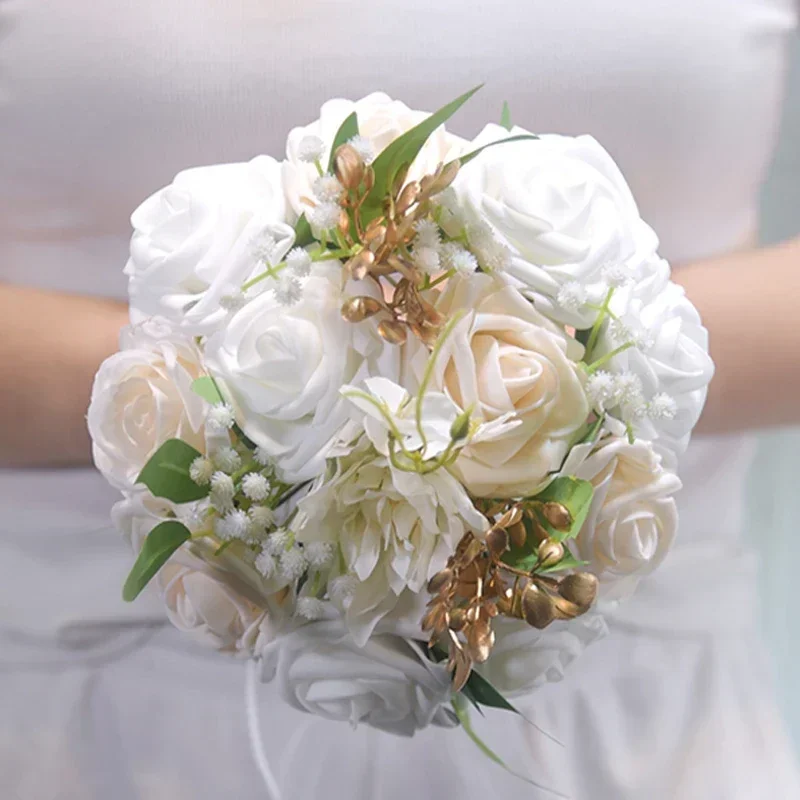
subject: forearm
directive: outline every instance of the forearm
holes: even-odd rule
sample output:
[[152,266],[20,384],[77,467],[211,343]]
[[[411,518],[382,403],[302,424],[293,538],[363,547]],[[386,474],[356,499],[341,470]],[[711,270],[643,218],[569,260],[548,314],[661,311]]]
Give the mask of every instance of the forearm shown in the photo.
[[707,404],[698,427],[698,432],[713,433],[774,425],[800,423],[800,318],[797,311],[800,294],[800,238],[775,247],[735,254],[691,265],[676,271],[674,279],[684,286],[688,296],[698,308],[710,335],[710,351],[716,365],[716,372],[710,386]]
[[0,408],[0,466],[39,466],[89,463],[90,451],[85,419],[93,376],[102,360],[117,349],[119,332],[127,320],[124,304],[108,300],[52,293],[0,284]]

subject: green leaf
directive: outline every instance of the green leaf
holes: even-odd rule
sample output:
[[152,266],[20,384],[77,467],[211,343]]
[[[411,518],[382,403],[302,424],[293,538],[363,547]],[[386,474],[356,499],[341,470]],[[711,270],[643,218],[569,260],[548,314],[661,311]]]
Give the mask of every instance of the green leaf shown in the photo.
[[484,678],[473,669],[462,691],[465,696],[477,705],[481,705],[506,710],[519,714],[520,712],[503,697],[498,690],[493,687],[491,683]]
[[302,214],[295,225],[295,246],[300,247],[304,247],[315,241],[310,224],[306,218],[305,214]]
[[172,519],[159,524],[149,533],[132,568],[124,585],[122,595],[124,600],[128,602],[133,601],[177,549],[191,537],[190,531],[182,524]]
[[201,487],[192,480],[189,473],[190,464],[203,454],[179,439],[172,439],[165,442],[150,459],[140,473],[137,482],[146,485],[154,496],[165,498],[176,503],[185,503],[201,499],[209,493],[209,487]]
[[558,572],[569,569],[576,569],[587,566],[589,562],[583,561],[578,559],[568,550],[567,550],[564,557],[556,564],[548,568],[536,570],[538,574],[549,574]]
[[331,150],[328,167],[328,172],[333,173],[335,152],[339,147],[359,135],[357,116],[355,110],[342,123],[334,138]]
[[513,127],[511,119],[510,107],[507,101],[504,101],[502,110],[501,114],[500,125],[506,129],[510,131]]
[[482,152],[488,148],[503,144],[510,143],[516,141],[537,140],[541,137],[533,134],[520,134],[491,142],[457,159],[462,166],[468,163],[476,157]]
[[225,402],[214,380],[211,376],[203,376],[194,380],[191,385],[192,391],[208,402],[213,405],[219,404]]
[[389,192],[396,177],[401,168],[412,163],[428,139],[437,128],[445,122],[482,87],[478,86],[446,105],[390,143],[377,157],[372,165],[375,175],[375,184],[364,202],[362,209],[365,224],[379,215],[384,198]]
[[558,531],[548,524],[544,517],[540,516],[539,521],[547,531],[551,538],[560,542],[577,536],[588,514],[591,504],[594,490],[592,484],[588,481],[569,476],[556,477],[542,492],[540,492],[534,499],[540,502],[556,502],[565,506],[569,511],[573,521],[569,531]]

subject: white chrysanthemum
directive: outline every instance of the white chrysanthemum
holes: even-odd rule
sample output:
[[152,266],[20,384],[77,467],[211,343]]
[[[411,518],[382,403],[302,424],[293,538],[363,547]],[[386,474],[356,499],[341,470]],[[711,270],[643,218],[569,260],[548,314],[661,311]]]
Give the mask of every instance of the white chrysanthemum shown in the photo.
[[329,542],[310,542],[304,547],[304,552],[310,566],[317,569],[321,569],[330,565],[333,559],[334,551],[333,545]]
[[440,257],[437,249],[429,247],[415,247],[413,254],[414,263],[421,271],[430,275],[440,271]]
[[190,477],[192,481],[201,486],[208,485],[214,472],[214,466],[210,459],[201,456],[195,459],[190,466]]
[[674,398],[665,393],[659,393],[652,398],[647,407],[647,413],[649,418],[656,421],[671,420],[675,418],[678,410],[677,404]]
[[252,239],[251,251],[256,259],[269,265],[273,265],[276,252],[278,251],[278,244],[276,239],[267,231],[263,231]]
[[281,575],[290,581],[294,581],[300,578],[306,570],[307,566],[307,560],[301,548],[294,546],[280,554],[279,561]]
[[486,520],[474,507],[464,488],[455,477],[443,469],[424,475],[396,470],[366,442],[362,440],[350,454],[337,460],[334,474],[325,481],[319,481],[299,505],[307,518],[295,535],[306,547],[315,541],[336,543],[346,566],[360,581],[347,611],[347,623],[358,643],[366,641],[378,620],[391,610],[400,595],[408,588],[414,593],[422,592],[429,579],[444,566],[448,557],[467,530],[485,530]]
[[257,473],[249,473],[242,478],[242,490],[245,496],[250,499],[257,502],[263,501],[268,497],[270,490],[270,486],[269,482],[264,476]]
[[284,553],[292,540],[291,534],[286,529],[278,529],[269,535],[264,545],[265,550],[274,556],[278,556]]
[[221,471],[217,471],[212,476],[210,482],[211,487],[210,500],[213,507],[221,511],[230,510],[235,493],[235,486],[230,476]]
[[310,274],[312,266],[312,259],[309,253],[303,247],[296,247],[289,252],[286,257],[287,268],[293,272],[297,277],[306,277]]
[[475,272],[479,267],[477,259],[474,254],[457,242],[449,242],[441,246],[440,253],[440,258],[443,270],[454,270],[459,273],[465,275],[469,275]]
[[614,389],[616,402],[622,405],[639,405],[644,401],[642,382],[638,375],[631,372],[624,372],[614,376]]
[[364,136],[358,135],[349,140],[348,144],[351,145],[366,164],[370,164],[375,159],[375,150],[371,141]]
[[271,455],[262,446],[258,446],[255,450],[253,456],[256,462],[263,467],[272,467],[273,463]]
[[310,164],[321,160],[325,153],[326,147],[322,139],[317,136],[310,135],[303,138],[300,143],[297,156],[300,160]]
[[616,385],[615,376],[608,372],[600,370],[590,376],[586,383],[586,392],[594,408],[598,411],[602,413],[610,406],[614,405],[616,398]]
[[633,275],[632,271],[622,263],[609,264],[604,267],[601,273],[603,281],[611,288],[619,288],[629,283],[633,280]]
[[220,298],[220,307],[225,310],[234,313],[244,307],[246,300],[244,293],[241,291],[237,291],[232,293],[224,295]]
[[438,225],[430,219],[425,218],[418,221],[415,226],[416,236],[415,245],[419,247],[426,247],[436,249],[441,245],[441,234]]
[[273,577],[277,571],[277,564],[274,557],[269,553],[265,551],[262,551],[255,560],[255,566],[257,570],[264,578],[269,579]]
[[342,185],[336,177],[330,173],[326,173],[316,179],[312,186],[313,191],[316,197],[322,202],[337,202],[343,191]]
[[302,285],[298,278],[290,274],[285,273],[280,276],[274,290],[275,299],[282,305],[287,306],[294,305],[299,302],[302,297]]
[[325,612],[325,603],[316,597],[308,597],[304,596],[297,599],[296,608],[296,614],[301,617],[310,621],[316,620],[322,618]]
[[481,266],[488,271],[504,271],[508,266],[511,259],[511,252],[507,246],[495,237],[490,226],[482,222],[468,226],[466,232],[469,243]]
[[337,227],[341,216],[341,208],[336,202],[322,202],[307,211],[307,219],[312,228],[316,231],[323,231],[333,229]]
[[214,464],[217,469],[221,471],[229,474],[237,471],[242,465],[242,459],[238,452],[231,446],[226,446],[218,449],[213,453],[212,458]]
[[359,584],[358,578],[351,574],[346,574],[338,576],[330,582],[328,589],[329,595],[334,602],[345,609],[353,597]]
[[254,529],[265,531],[273,525],[275,521],[275,511],[267,506],[253,506],[248,512]]
[[586,302],[587,297],[585,288],[581,284],[576,281],[569,281],[560,287],[557,294],[557,301],[560,306],[566,310],[575,312],[581,309]]
[[233,409],[227,404],[222,403],[214,406],[210,409],[206,420],[206,424],[210,432],[215,433],[222,433],[232,428],[235,423],[235,415]]
[[215,527],[218,536],[224,540],[234,539],[247,540],[249,537],[251,521],[246,512],[241,509],[235,509],[228,512],[225,516],[218,520]]
[[192,534],[198,533],[202,530],[207,530],[209,526],[209,520],[210,506],[207,500],[201,500],[201,501],[182,506],[178,515],[181,522],[189,529]]

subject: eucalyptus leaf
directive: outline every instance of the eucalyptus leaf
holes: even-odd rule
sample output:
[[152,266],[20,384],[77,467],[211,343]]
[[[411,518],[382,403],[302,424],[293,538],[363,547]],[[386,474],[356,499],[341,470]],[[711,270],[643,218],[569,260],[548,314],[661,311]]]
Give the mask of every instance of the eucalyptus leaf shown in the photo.
[[504,698],[496,688],[492,684],[473,669],[462,691],[465,696],[476,704],[510,711],[519,714],[520,712]]
[[500,125],[506,129],[510,131],[513,127],[511,119],[511,114],[509,105],[507,101],[504,101],[502,110],[501,114]]
[[149,533],[132,568],[124,585],[122,595],[124,600],[128,602],[133,601],[177,549],[191,537],[190,531],[181,523],[173,520],[169,520],[159,524]]
[[401,168],[412,163],[428,139],[437,128],[445,122],[482,87],[478,86],[449,103],[431,115],[416,126],[407,131],[392,142],[377,156],[372,165],[375,175],[375,182],[362,207],[362,214],[366,223],[380,214],[383,200],[390,190],[395,179]]
[[475,158],[481,153],[488,148],[517,141],[537,140],[541,137],[533,134],[518,134],[513,136],[491,142],[471,152],[456,159],[463,166]]
[[309,222],[304,214],[302,214],[295,225],[295,246],[300,247],[304,247],[315,241],[313,233]]
[[552,566],[542,569],[537,570],[537,573],[542,574],[550,574],[570,569],[578,569],[587,566],[589,562],[577,559],[569,550],[566,550],[565,555],[559,562]]
[[542,503],[551,502],[559,503],[567,508],[572,518],[572,524],[567,532],[554,529],[541,514],[539,520],[552,539],[559,542],[577,536],[590,510],[594,490],[592,484],[588,481],[570,476],[561,476],[556,478],[541,492],[532,499]]
[[211,376],[203,376],[194,380],[191,385],[192,391],[211,404],[215,405],[225,402],[214,380]]
[[192,462],[203,454],[179,439],[170,439],[163,444],[149,460],[137,478],[137,482],[145,485],[154,496],[165,498],[176,503],[192,502],[204,498],[209,492],[209,486],[199,486],[191,479],[189,470]]
[[355,110],[343,121],[334,138],[331,150],[328,167],[328,172],[333,173],[335,153],[338,148],[349,141],[353,138],[359,135],[357,116]]

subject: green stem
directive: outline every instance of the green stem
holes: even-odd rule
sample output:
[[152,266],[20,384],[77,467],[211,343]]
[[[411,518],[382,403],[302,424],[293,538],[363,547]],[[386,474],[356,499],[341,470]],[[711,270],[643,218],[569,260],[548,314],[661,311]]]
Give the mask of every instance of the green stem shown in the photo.
[[441,275],[427,286],[423,288],[431,289],[442,283],[451,277],[455,274],[455,270],[452,269]]
[[586,373],[590,375],[592,374],[607,363],[617,355],[635,346],[633,342],[627,342],[606,354],[586,367]]
[[596,345],[602,326],[609,309],[609,304],[612,298],[614,291],[614,287],[610,287],[608,291],[599,312],[591,331],[590,336],[587,342],[585,351],[587,360],[590,358],[593,350]]

